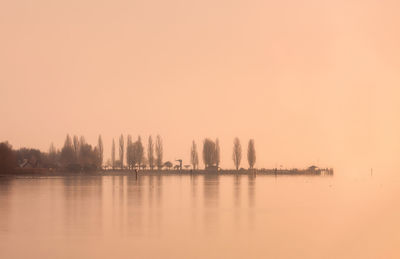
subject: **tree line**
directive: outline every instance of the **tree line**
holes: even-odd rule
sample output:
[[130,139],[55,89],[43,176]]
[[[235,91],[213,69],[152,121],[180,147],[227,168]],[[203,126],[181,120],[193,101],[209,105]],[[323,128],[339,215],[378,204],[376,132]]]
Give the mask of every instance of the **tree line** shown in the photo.
[[[203,160],[206,170],[218,170],[220,163],[220,147],[218,138],[214,141],[208,138],[203,141]],[[239,170],[241,162],[242,156],[242,149],[241,144],[239,138],[235,138],[233,144],[232,159],[234,163],[236,170]],[[248,145],[247,159],[249,165],[249,169],[253,169],[256,162],[256,154],[254,140],[250,138]],[[199,162],[196,143],[193,140],[191,150],[191,163],[193,169],[198,169]]]
[[[21,148],[17,150],[13,150],[11,145],[7,142],[0,143],[0,170],[4,170],[9,171],[16,167],[41,168],[51,168],[72,171],[88,171],[102,169],[125,169],[129,170],[138,169],[162,170],[164,168],[169,169],[173,167],[173,163],[169,161],[163,162],[163,142],[161,136],[157,135],[154,142],[152,135],[148,136],[146,153],[141,135],[134,141],[131,135],[127,135],[126,142],[122,133],[118,139],[118,147],[116,147],[116,141],[112,138],[111,153],[111,159],[104,161],[104,150],[102,136],[99,135],[97,145],[93,146],[87,143],[83,136],[79,137],[75,135],[72,138],[68,133],[61,149],[56,149],[52,142],[47,153],[36,149]],[[221,161],[220,154],[220,147],[218,137],[215,141],[207,137],[203,142],[202,158],[205,170],[219,170]],[[242,158],[242,147],[239,139],[235,138],[233,142],[232,158],[236,170],[239,170]],[[190,162],[192,170],[199,170],[199,158],[196,141],[192,141],[190,152]],[[254,140],[252,139],[248,141],[247,156],[247,160],[250,169],[253,169],[256,162],[256,154]],[[116,149],[118,149],[118,157],[116,157]],[[182,164],[176,168],[182,169]],[[190,165],[185,165],[185,168],[190,168]]]
[[[169,161],[167,164],[163,163],[163,143],[161,138],[158,134],[154,144],[152,136],[149,136],[148,140],[147,151],[147,155],[146,157],[144,145],[143,146],[141,137],[140,135],[134,143],[131,135],[127,135],[126,150],[126,155],[125,152],[125,144],[123,134],[119,138],[119,147],[118,145],[119,153],[119,160],[116,160],[116,148],[114,138],[112,141],[111,156],[111,160],[105,164],[113,169],[119,168],[122,169],[126,168],[130,170],[135,168],[144,169],[147,167],[152,170],[156,167],[160,170],[164,167],[169,167]],[[124,160],[124,153],[126,157],[124,162]],[[124,163],[126,160],[126,164]]]

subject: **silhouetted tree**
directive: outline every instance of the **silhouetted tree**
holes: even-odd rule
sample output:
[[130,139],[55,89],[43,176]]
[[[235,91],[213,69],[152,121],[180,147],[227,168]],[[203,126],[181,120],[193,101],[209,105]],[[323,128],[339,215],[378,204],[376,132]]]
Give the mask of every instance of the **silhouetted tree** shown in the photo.
[[98,147],[97,145],[99,157],[99,165],[100,163],[99,167],[101,168],[103,164],[103,155],[104,151],[102,138],[101,135],[99,135],[98,140]]
[[15,153],[13,152],[12,147],[8,142],[4,142],[0,143],[0,172],[3,173],[9,173],[13,172],[13,171],[17,165]]
[[141,137],[139,135],[138,138],[135,142],[130,144],[128,148],[129,148],[129,157],[130,165],[132,168],[137,166],[140,169],[142,165],[144,162],[144,149],[143,145],[141,141]]
[[168,161],[164,163],[163,166],[169,169],[173,167],[173,164],[169,161]]
[[86,140],[84,136],[82,134],[80,137],[79,144],[81,145],[86,144]]
[[142,168],[140,169],[145,170],[147,168],[147,164],[148,162],[145,155],[144,157],[143,155],[143,158],[141,162],[141,164],[139,168]]
[[138,140],[135,143],[134,148],[135,160],[139,168],[141,168],[141,166],[144,160],[144,148],[142,143],[141,138],[142,137],[138,136]]
[[64,145],[61,151],[61,156],[60,158],[61,162],[64,166],[68,166],[72,164],[76,163],[76,157],[73,145],[70,137],[68,133]]
[[220,152],[219,139],[217,138],[215,143],[216,147],[215,152],[215,161],[216,159],[215,163],[217,167],[219,167],[220,161]]
[[95,169],[101,169],[102,167],[102,162],[100,160],[100,152],[97,146],[95,147],[94,148],[92,152],[92,162],[95,167]]
[[81,134],[79,141],[79,148],[80,146],[78,156],[78,161],[81,167],[83,168],[85,164],[84,159],[82,156],[81,151],[82,153],[82,146],[86,145],[86,140],[84,136],[82,135]]
[[161,135],[157,135],[155,147],[156,155],[156,165],[159,171],[163,166],[163,145],[162,140],[160,136]]
[[191,150],[191,163],[194,170],[198,169],[199,159],[198,157],[197,146],[194,140],[193,139]]
[[43,156],[42,155],[41,151],[37,149],[23,148],[21,148],[15,152],[16,154],[17,160],[19,164],[21,164],[25,162],[29,164],[32,167],[41,167],[41,160]]
[[58,161],[57,153],[56,149],[53,143],[52,142],[49,148],[48,159],[48,166],[53,168],[57,166],[57,159]]
[[134,165],[132,161],[132,136],[130,135],[128,135],[127,138],[126,156],[126,158],[128,169],[134,168],[133,167]]
[[233,152],[232,156],[236,169],[237,170],[238,170],[241,162],[242,150],[240,142],[241,141],[237,138],[235,138],[234,141]]
[[92,170],[96,169],[101,166],[100,165],[99,152],[97,148],[93,149],[91,145],[84,143],[86,144],[80,145],[80,162],[84,170]]
[[75,163],[78,163],[79,161],[80,145],[78,136],[74,135],[73,140],[73,145],[75,156]]
[[115,159],[115,141],[113,138],[112,143],[111,158],[112,169],[115,169],[116,162]]
[[121,161],[119,160],[115,160],[115,168],[121,168]]
[[216,144],[210,139],[206,138],[203,143],[203,161],[205,165],[205,168],[207,168],[215,165],[217,160],[216,157]]
[[[81,146],[86,144],[86,140],[84,136],[82,134],[79,139],[79,144],[80,148]],[[81,150],[82,149],[79,149],[79,153]],[[80,157],[80,154],[79,155]]]
[[148,149],[147,147],[148,155],[148,160],[147,158],[148,164],[151,170],[155,169],[154,168],[154,145],[153,140],[151,134],[148,139]]
[[248,144],[247,157],[250,169],[253,169],[254,165],[256,161],[256,153],[254,144],[254,140],[252,139],[250,139]]
[[119,139],[119,159],[121,163],[121,169],[123,169],[123,165],[124,165],[123,161],[124,157],[124,138],[122,134],[121,135]]

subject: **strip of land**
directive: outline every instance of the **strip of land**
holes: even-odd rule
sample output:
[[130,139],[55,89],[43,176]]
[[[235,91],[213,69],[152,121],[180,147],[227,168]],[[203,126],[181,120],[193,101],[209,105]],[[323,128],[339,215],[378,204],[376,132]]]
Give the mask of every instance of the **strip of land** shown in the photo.
[[178,170],[128,170],[124,169],[110,170],[80,171],[75,171],[55,170],[44,168],[19,168],[11,172],[0,172],[0,175],[7,176],[35,175],[42,176],[57,176],[80,175],[97,175],[101,176],[108,175],[147,175],[161,175],[180,174],[184,175],[197,174],[197,175],[206,174],[233,175],[241,174],[242,175],[253,175],[257,174],[262,175],[291,175],[324,176],[332,176],[335,171],[331,168],[320,168],[313,166],[306,169],[271,169],[225,170],[184,170],[186,169]]

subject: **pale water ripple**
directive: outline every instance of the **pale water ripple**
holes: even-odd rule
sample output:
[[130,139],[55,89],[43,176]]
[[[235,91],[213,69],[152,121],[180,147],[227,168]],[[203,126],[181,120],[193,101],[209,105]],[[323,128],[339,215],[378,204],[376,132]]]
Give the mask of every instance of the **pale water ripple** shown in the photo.
[[133,176],[81,176],[18,178],[0,178],[0,258],[206,258],[400,258],[400,200],[398,183],[366,175],[358,178],[331,177],[228,175],[142,175],[137,178]]

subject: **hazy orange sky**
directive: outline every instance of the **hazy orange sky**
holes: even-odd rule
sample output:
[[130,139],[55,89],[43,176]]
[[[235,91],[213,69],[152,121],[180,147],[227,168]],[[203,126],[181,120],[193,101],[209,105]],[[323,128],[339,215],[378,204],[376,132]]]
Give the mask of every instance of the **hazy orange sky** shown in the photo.
[[146,141],[149,134],[159,134],[164,138],[165,160],[183,158],[188,163],[191,140],[201,142],[205,137],[220,138],[223,167],[233,167],[231,155],[233,137],[238,136],[241,140],[245,154],[248,138],[255,138],[257,157],[256,167],[295,166],[301,167],[314,163],[323,166],[337,167],[355,165],[367,168],[384,164],[399,166],[400,148],[400,26],[400,1],[354,1],[348,0],[264,1],[153,1],[98,1],[2,0],[0,4],[0,114],[1,118],[0,141],[7,140],[16,148],[26,146],[47,150],[51,141],[61,148],[67,133],[85,136],[89,143],[96,144],[98,134],[102,134],[108,159],[112,138],[122,134],[142,135]]

